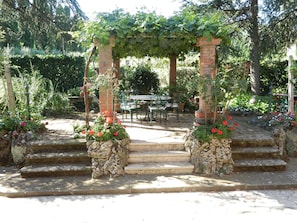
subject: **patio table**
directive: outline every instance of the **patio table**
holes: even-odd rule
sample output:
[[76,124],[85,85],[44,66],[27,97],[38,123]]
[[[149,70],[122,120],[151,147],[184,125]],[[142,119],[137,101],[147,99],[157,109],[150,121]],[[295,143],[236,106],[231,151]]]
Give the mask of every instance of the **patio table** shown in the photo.
[[172,97],[165,95],[130,95],[130,99],[142,102],[143,103],[147,103],[149,104],[146,111],[146,117],[148,117],[150,121],[150,122],[154,120],[153,113],[160,112],[160,117],[161,119],[161,114],[166,114],[166,118],[167,116],[167,108],[173,108],[173,105],[177,104],[175,103],[168,103],[172,98]]
[[130,99],[141,101],[157,101],[155,100],[167,101],[171,99],[171,97],[170,96],[162,95],[129,95]]

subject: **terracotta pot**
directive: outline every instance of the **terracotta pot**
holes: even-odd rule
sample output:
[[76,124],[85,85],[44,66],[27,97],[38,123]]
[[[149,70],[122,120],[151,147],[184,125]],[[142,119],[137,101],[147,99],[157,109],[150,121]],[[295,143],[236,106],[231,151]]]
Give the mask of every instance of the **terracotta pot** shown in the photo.
[[217,119],[218,114],[217,113],[213,113],[213,112],[205,114],[204,112],[199,111],[195,111],[195,118],[201,119],[205,119],[205,118],[209,120],[210,119]]

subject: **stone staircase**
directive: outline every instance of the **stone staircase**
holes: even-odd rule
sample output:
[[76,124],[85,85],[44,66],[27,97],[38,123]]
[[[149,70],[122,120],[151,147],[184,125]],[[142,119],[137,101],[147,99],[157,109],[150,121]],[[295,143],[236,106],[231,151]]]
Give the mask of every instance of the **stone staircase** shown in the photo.
[[33,142],[30,147],[31,152],[26,156],[26,160],[25,165],[20,171],[22,177],[47,177],[66,176],[91,175],[91,160],[87,154],[86,143],[83,141],[71,140],[67,141],[63,140],[59,141],[43,142]]
[[[86,141],[72,140],[67,141],[63,140],[58,141],[40,142],[33,142],[30,147],[31,153],[26,156],[26,162],[24,167],[20,171],[22,177],[45,177],[91,175],[91,160],[87,154]],[[190,154],[184,150],[184,142],[164,143],[140,143],[132,141],[130,145],[130,152],[127,166],[125,168],[125,173],[130,175],[137,174],[158,174],[162,175],[169,174],[189,174],[193,173],[194,167],[190,162]],[[273,138],[267,136],[260,139],[250,138],[232,138],[232,157],[234,161],[234,172],[249,171],[282,171],[286,169],[287,163],[281,157],[279,150],[275,146]]]
[[238,138],[232,139],[232,156],[234,163],[234,172],[249,171],[282,171],[286,169],[287,164],[282,158],[281,160],[281,155],[279,149],[275,145],[274,139],[269,136],[264,136],[258,137],[254,136],[256,137]]
[[129,165],[125,167],[125,173],[128,174],[185,174],[189,174],[193,173],[194,167],[190,162],[190,154],[184,150],[184,142],[172,143],[138,143],[132,142],[130,145],[130,152],[128,161]]

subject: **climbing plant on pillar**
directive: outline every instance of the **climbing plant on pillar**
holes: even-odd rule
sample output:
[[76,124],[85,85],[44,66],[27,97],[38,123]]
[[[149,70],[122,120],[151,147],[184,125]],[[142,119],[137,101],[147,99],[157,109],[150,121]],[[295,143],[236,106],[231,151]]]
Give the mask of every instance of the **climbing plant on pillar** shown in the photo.
[[218,73],[213,79],[209,74],[204,76],[200,75],[198,78],[198,92],[201,97],[209,107],[208,107],[210,112],[212,115],[211,119],[205,115],[204,117],[205,119],[204,124],[211,124],[215,123],[218,118],[218,111],[220,111],[220,116],[224,116],[230,104],[231,100],[241,93],[245,92],[247,88],[247,80],[241,77],[235,77],[229,74],[230,71],[226,70],[226,71]]

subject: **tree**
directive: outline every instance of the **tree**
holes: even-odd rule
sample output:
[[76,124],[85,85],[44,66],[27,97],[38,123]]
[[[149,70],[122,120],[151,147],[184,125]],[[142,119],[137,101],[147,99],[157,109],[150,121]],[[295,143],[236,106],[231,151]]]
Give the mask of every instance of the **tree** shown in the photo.
[[229,19],[228,24],[236,23],[238,27],[246,30],[249,35],[251,40],[250,59],[250,70],[251,90],[254,94],[259,95],[260,93],[260,44],[259,29],[258,25],[259,23],[258,19],[259,15],[259,11],[258,0],[247,0],[243,1],[237,0],[213,0],[209,1],[195,0],[184,0],[186,6],[199,13],[204,12],[210,12],[214,13],[215,9],[223,12],[227,15]]
[[263,32],[262,39],[263,45],[262,49],[264,53],[275,53],[280,52],[287,48],[291,44],[296,42],[297,34],[297,1],[291,0],[264,0],[264,7],[263,11],[265,14],[266,18],[263,25]]
[[46,0],[2,0],[0,4],[0,25],[6,32],[4,46],[8,44],[11,46],[19,47],[24,46],[32,48],[47,50],[63,48],[62,40],[66,40],[62,37],[61,32],[70,32],[75,28],[78,21],[86,18],[86,17],[79,7],[79,4],[74,0]]

